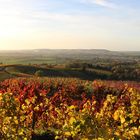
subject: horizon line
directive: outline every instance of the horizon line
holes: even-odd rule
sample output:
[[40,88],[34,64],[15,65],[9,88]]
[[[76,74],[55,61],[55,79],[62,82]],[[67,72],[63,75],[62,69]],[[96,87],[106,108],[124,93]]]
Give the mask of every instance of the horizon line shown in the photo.
[[105,51],[118,52],[140,52],[140,50],[116,50],[102,49],[98,48],[100,49],[94,48],[96,49],[90,48],[33,48],[31,49],[0,49],[0,51],[25,51],[38,50],[96,50]]

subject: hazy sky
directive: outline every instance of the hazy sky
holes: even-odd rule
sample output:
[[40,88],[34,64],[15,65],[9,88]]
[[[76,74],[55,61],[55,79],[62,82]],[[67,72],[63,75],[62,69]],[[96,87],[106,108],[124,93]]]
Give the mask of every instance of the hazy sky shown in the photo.
[[67,49],[72,48],[106,49],[113,50],[140,50],[140,0],[0,0],[0,49],[16,49],[49,48],[56,49],[63,48]]

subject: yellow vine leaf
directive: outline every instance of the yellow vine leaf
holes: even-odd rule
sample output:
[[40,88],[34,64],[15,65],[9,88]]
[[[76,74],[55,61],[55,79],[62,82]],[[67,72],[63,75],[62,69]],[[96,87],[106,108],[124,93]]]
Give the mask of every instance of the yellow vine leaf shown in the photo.
[[72,124],[77,121],[76,120],[74,117],[73,117],[71,117],[69,121],[71,125]]
[[113,116],[114,120],[118,120],[119,118],[119,112],[117,111],[116,110]]

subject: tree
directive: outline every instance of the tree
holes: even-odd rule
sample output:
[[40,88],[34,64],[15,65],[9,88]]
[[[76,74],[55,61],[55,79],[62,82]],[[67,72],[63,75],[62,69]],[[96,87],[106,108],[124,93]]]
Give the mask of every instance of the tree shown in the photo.
[[42,70],[38,70],[35,72],[35,76],[39,76],[40,77],[44,75],[44,72]]

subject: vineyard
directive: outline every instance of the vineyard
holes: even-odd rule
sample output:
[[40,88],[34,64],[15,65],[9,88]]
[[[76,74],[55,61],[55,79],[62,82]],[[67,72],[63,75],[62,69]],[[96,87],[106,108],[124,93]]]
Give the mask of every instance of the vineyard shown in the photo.
[[130,82],[104,81],[96,80],[92,82],[77,79],[67,78],[21,78],[15,79],[6,80],[0,83],[0,140],[28,140],[33,139],[35,140],[43,138],[47,140],[89,140],[136,140],[140,139],[140,83]]

